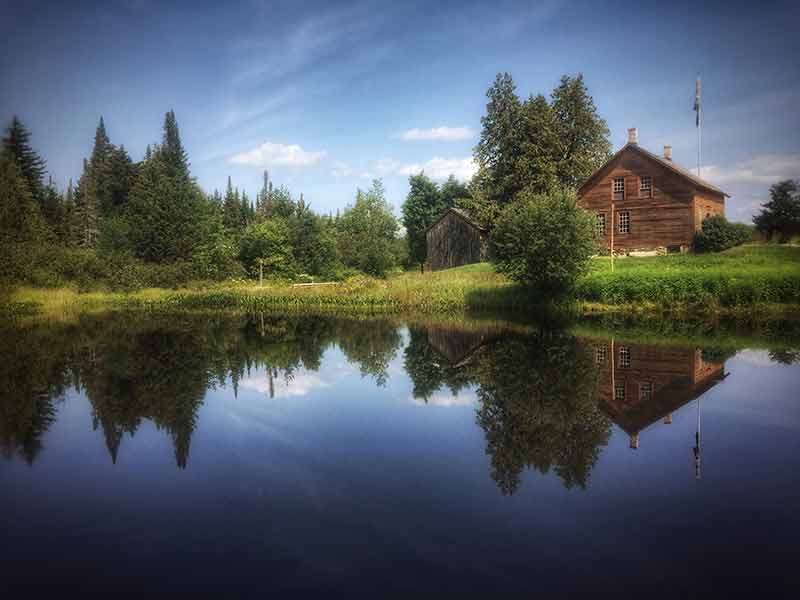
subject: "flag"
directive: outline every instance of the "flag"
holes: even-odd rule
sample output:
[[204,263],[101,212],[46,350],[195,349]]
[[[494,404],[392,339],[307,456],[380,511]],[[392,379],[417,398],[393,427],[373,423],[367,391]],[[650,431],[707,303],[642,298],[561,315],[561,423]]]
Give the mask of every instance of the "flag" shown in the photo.
[[696,80],[696,85],[694,105],[693,109],[696,113],[696,127],[700,127],[701,105],[701,83],[699,75]]

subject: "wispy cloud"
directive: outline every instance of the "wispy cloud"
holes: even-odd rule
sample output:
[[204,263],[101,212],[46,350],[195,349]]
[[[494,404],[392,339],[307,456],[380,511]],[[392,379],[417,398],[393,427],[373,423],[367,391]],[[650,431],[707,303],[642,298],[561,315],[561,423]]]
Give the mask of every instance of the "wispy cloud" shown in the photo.
[[269,394],[271,390],[276,398],[280,398],[304,396],[317,389],[329,387],[331,384],[321,379],[317,374],[311,373],[297,373],[292,378],[273,380],[271,384],[269,378],[265,375],[260,375],[244,379],[239,382],[240,387],[254,390],[264,394]]
[[401,133],[400,138],[406,141],[430,140],[443,141],[454,141],[470,139],[475,136],[475,130],[469,127],[455,127],[442,126],[427,129],[413,128]]
[[279,143],[266,142],[251,150],[234,155],[229,161],[232,164],[260,167],[278,166],[301,167],[308,167],[316,165],[326,156],[326,151],[307,151],[297,144],[284,145]]
[[713,183],[720,185],[735,183],[756,184],[764,184],[769,185],[786,178],[800,178],[800,154],[789,154],[785,155],[761,155],[748,160],[739,162],[729,166],[711,165],[701,168],[701,173],[704,178]]
[[411,164],[403,165],[398,169],[398,173],[405,175],[413,175],[423,172],[433,179],[442,180],[446,179],[452,174],[458,179],[464,181],[470,180],[477,170],[477,166],[472,157],[460,158],[449,158],[435,157],[422,164]]

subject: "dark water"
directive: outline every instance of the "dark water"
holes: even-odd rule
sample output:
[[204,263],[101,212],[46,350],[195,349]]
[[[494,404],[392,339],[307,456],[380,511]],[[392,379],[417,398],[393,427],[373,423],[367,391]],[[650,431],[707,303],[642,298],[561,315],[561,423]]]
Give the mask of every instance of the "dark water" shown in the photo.
[[346,596],[471,596],[517,592],[545,597],[581,591],[600,596],[730,597],[736,592],[757,592],[760,597],[785,597],[800,590],[797,547],[800,536],[800,343],[755,341],[761,349],[732,348],[730,341],[678,343],[665,338],[580,326],[565,329],[494,322],[411,325],[390,321],[266,316],[110,316],[59,323],[5,323],[0,328],[0,585],[11,599],[48,591],[106,597],[191,594],[201,597],[260,597],[309,592]]

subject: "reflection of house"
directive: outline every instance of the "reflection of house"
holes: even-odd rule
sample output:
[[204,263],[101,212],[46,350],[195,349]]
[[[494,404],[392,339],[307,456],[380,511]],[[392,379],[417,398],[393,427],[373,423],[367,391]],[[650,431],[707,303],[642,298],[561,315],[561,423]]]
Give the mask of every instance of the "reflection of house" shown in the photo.
[[595,359],[599,368],[598,401],[614,422],[630,436],[632,449],[638,447],[640,432],[659,420],[671,424],[671,413],[697,398],[724,378],[724,362],[708,362],[703,359],[701,351],[684,348],[615,343],[612,339],[595,345]]

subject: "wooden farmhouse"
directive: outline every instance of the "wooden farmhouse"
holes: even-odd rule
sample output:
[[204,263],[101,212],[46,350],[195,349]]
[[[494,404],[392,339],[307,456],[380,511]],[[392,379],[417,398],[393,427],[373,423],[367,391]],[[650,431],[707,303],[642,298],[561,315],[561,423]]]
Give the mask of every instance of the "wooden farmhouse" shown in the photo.
[[692,246],[694,233],[700,229],[704,219],[713,215],[724,215],[726,193],[675,164],[672,160],[672,146],[665,146],[663,157],[652,153],[638,146],[638,133],[635,128],[628,130],[628,143],[590,177],[578,190],[579,204],[596,215],[596,228],[606,247],[620,254],[642,251],[686,252]]
[[449,208],[426,230],[427,258],[428,268],[432,270],[445,269],[488,260],[489,256],[489,243],[487,230],[474,221],[467,212],[456,208]]

